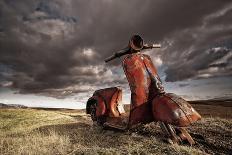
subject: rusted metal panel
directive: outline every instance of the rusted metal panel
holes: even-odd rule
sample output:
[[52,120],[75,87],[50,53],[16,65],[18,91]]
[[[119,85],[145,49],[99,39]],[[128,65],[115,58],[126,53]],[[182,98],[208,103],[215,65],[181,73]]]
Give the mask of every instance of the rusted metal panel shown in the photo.
[[107,120],[105,124],[104,125],[105,127],[109,127],[114,128],[121,130],[125,130],[128,129],[128,122],[129,116],[128,116],[125,114],[124,114],[119,117],[107,117]]
[[106,114],[106,106],[103,99],[100,97],[96,97],[97,99],[96,115],[98,117],[103,115]]
[[150,103],[145,103],[141,105],[137,107],[136,107],[130,111],[129,122],[129,128],[132,128],[134,124],[135,125],[141,123],[148,123],[154,121],[151,107]]
[[105,103],[109,103],[110,102],[113,95],[117,90],[118,92],[118,88],[116,87],[112,87],[110,88],[100,89],[94,92],[93,96],[98,96],[102,97],[105,102]]
[[150,57],[150,56],[143,54],[144,59],[144,63],[146,67],[147,72],[149,75],[149,77],[151,81],[149,88],[149,101],[151,100],[159,94],[164,93],[164,86],[163,88],[161,80],[158,75],[157,70],[152,61]]
[[168,93],[166,94],[160,95],[156,97],[153,101],[152,105],[153,113],[155,120],[160,121],[174,125],[181,127],[187,126],[196,121],[200,119],[201,117],[188,102],[183,99],[175,94]]
[[[107,115],[111,117],[119,117],[120,115],[120,113],[117,108],[118,108],[118,103],[121,101],[122,97],[122,90],[116,87],[111,87],[113,88],[107,88],[95,91],[94,95],[93,95],[97,100],[99,105],[97,107],[97,111],[96,109],[97,116],[103,115]],[[105,113],[102,112],[105,111]]]
[[95,95],[93,96],[92,97],[88,99],[87,103],[87,107],[86,108],[87,114],[90,114],[90,105],[92,104],[96,104],[96,116],[101,116],[106,114],[106,106],[103,99],[101,99],[103,98]]
[[148,101],[149,89],[150,81],[149,76],[147,73],[146,68],[143,61],[142,54],[131,54],[124,58],[123,65],[124,71],[125,73],[130,86],[131,91],[131,95],[132,109],[141,105],[147,102]]
[[132,127],[133,124],[151,122],[153,119],[153,117],[149,102],[149,90],[151,86],[151,80],[145,64],[144,60],[148,58],[142,54],[137,53],[135,54],[131,54],[124,58],[123,64],[124,70],[125,73],[130,86],[131,92],[131,106],[130,104],[131,109],[130,114],[129,123]]
[[119,117],[120,115],[120,114],[117,108],[118,107],[118,103],[121,101],[122,97],[122,92],[119,88],[112,96],[111,100],[109,104],[109,109],[110,111],[109,116],[112,117]]

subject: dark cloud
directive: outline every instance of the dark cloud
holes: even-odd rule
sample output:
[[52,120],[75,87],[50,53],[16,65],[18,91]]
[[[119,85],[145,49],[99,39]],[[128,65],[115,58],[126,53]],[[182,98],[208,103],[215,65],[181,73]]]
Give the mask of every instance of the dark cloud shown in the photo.
[[191,85],[188,83],[181,83],[180,82],[179,87],[185,87]]
[[[119,61],[109,64],[108,66],[104,65],[104,58],[108,57],[115,51],[126,46],[128,40],[131,35],[137,33],[142,35],[147,42],[158,41],[163,44],[163,49],[159,52],[152,54],[155,57],[159,56],[166,67],[166,81],[176,81],[190,78],[203,77],[207,75],[214,76],[220,76],[231,75],[231,63],[229,63],[231,48],[224,44],[222,44],[232,39],[231,34],[231,8],[232,3],[228,0],[207,0],[203,1],[197,0],[188,1],[182,0],[171,2],[167,0],[147,0],[143,1],[135,0],[121,0],[117,1],[107,0],[94,1],[96,0],[83,1],[79,0],[64,1],[60,0],[47,1],[43,0],[26,0],[22,1],[10,0],[4,0],[0,2],[1,9],[0,12],[0,63],[5,65],[10,71],[1,71],[1,78],[4,83],[12,83],[12,87],[20,90],[21,93],[37,93],[48,94],[52,92],[57,96],[58,93],[67,94],[87,91],[114,84],[125,84],[125,78],[122,71],[117,72]],[[215,45],[221,49],[218,50]]]
[[230,54],[231,56],[231,49],[223,48],[218,48],[220,47],[216,48],[213,48],[206,51],[195,51],[194,55],[189,54],[187,57],[183,58],[180,56],[178,60],[179,61],[173,61],[165,72],[167,76],[166,79],[168,81],[177,81],[195,77],[199,78],[197,77],[206,78],[218,75],[222,76],[225,75],[232,75],[232,73],[230,69],[231,68],[231,64],[229,60],[228,59]]

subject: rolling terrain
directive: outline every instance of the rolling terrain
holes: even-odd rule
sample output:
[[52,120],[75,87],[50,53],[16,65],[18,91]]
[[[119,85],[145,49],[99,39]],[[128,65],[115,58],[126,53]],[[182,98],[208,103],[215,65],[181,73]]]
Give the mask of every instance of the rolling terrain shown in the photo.
[[186,146],[172,145],[168,144],[163,141],[163,135],[157,123],[154,122],[149,124],[137,126],[139,128],[124,132],[105,130],[93,124],[89,116],[85,114],[85,110],[54,109],[38,108],[28,108],[26,109],[10,107],[6,108],[0,108],[0,155],[23,154],[95,154],[232,154],[232,101],[226,101],[195,101],[190,103],[203,115],[203,119],[194,124],[188,129],[195,140],[197,144],[192,147]]

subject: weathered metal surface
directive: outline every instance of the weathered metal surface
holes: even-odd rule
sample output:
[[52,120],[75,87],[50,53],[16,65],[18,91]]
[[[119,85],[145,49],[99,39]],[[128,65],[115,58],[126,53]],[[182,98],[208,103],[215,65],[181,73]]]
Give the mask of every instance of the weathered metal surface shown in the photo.
[[155,96],[159,94],[164,93],[164,86],[163,88],[162,83],[158,75],[157,70],[152,61],[150,57],[151,56],[145,55],[143,54],[144,59],[144,63],[146,67],[146,69],[149,75],[151,82],[149,89],[149,101],[150,99],[152,100]]
[[147,74],[146,68],[144,64],[142,54],[131,54],[124,58],[123,65],[124,71],[126,75],[130,87],[131,93],[131,97],[132,109],[141,105],[147,102],[148,101],[149,89],[150,82],[148,72]]
[[123,130],[127,129],[128,125],[128,122],[129,116],[124,113],[124,114],[119,117],[107,117],[107,120],[105,124],[104,122],[104,127],[109,127],[118,129]]
[[[164,129],[171,139],[173,141],[178,143],[187,140],[190,145],[194,144],[194,141],[185,129],[179,127],[185,127],[200,119],[201,117],[192,107],[188,102],[174,94],[166,94],[163,87],[160,79],[150,57],[148,55],[142,54],[138,51],[145,49],[159,47],[154,45],[151,46],[143,45],[143,39],[139,36],[134,36],[135,40],[130,41],[128,47],[116,53],[105,60],[107,62],[127,54],[123,60],[122,64],[131,90],[131,100],[129,117],[127,116],[121,103],[122,95],[121,89],[115,87],[97,90],[89,100],[87,104],[87,108],[86,112],[93,115],[93,121],[97,121],[101,126],[120,129],[123,130],[130,128],[139,123],[147,123],[153,121],[160,121]],[[94,109],[92,107],[92,113],[88,109],[92,103],[97,103]]]
[[103,99],[100,97],[96,97],[97,101],[96,112],[96,116],[98,117],[104,115],[106,112],[106,106]]
[[179,132],[180,132],[178,136],[180,137],[182,142],[185,141],[187,141],[191,146],[195,144],[195,142],[191,136],[187,131],[185,128],[178,128]]
[[119,88],[112,96],[112,97],[109,103],[109,109],[110,111],[109,116],[112,117],[118,117],[120,116],[120,112],[118,110],[118,103],[121,101],[122,97],[122,92]]
[[151,109],[151,105],[149,101],[155,96],[163,92],[163,87],[161,87],[161,83],[158,77],[157,72],[157,71],[150,58],[150,57],[144,54],[137,53],[135,54],[131,54],[124,58],[123,65],[124,71],[125,73],[130,86],[131,94],[131,106],[130,117],[129,121],[131,125],[139,123],[144,123],[149,122],[154,120],[153,117]]
[[[110,117],[119,117],[123,112],[121,103],[120,103],[122,99],[122,90],[116,87],[111,87],[113,88],[107,88],[95,91],[92,98],[96,100],[97,100],[97,104],[98,104],[97,108],[96,113],[97,116],[106,115]],[[119,107],[121,108],[119,112]]]
[[201,117],[188,102],[183,99],[175,94],[168,93],[166,94],[160,95],[155,98],[152,103],[152,109],[154,117],[155,120],[160,121],[171,124],[177,126],[182,127],[187,126],[196,121],[200,119]]
[[90,98],[89,99],[87,102],[86,110],[87,114],[90,114],[90,108],[92,104],[96,104],[96,116],[98,116],[98,117],[106,114],[106,106],[104,100],[103,101],[102,97],[96,96],[97,95],[93,96]]
[[[151,60],[149,56],[139,53],[131,54],[125,57],[123,61],[123,68],[130,86],[131,92],[131,105],[129,120],[129,125],[132,126],[139,123],[145,123],[153,121],[161,121],[172,124],[178,126],[187,126],[201,118],[200,115],[194,110],[190,104],[183,99],[176,95],[172,94],[164,94],[164,90],[156,69]],[[122,93],[121,89],[114,87],[109,88],[98,90],[94,93],[92,98],[98,101],[98,105],[96,111],[96,115],[99,116],[105,115],[105,116],[113,118],[119,118],[124,112],[120,112],[119,108],[121,107],[120,102],[122,98]]]
[[93,96],[97,96],[102,97],[105,103],[106,103],[110,102],[112,97],[114,93],[118,91],[118,88],[116,87],[112,87],[110,88],[100,89],[94,92]]

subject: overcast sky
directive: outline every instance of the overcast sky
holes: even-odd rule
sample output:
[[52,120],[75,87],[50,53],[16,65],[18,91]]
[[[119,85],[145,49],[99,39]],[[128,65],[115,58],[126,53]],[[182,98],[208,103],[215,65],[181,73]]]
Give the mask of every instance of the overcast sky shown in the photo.
[[154,42],[163,44],[161,49],[147,52],[152,58],[158,69],[159,73],[167,91],[176,93],[183,96],[187,99],[203,99],[227,96],[232,96],[232,4],[231,0],[178,0],[174,1],[166,0],[67,0],[0,0],[0,102],[18,104],[20,98],[20,103],[35,106],[45,106],[64,105],[64,107],[76,107],[74,103],[83,107],[85,102],[94,90],[107,87],[120,85],[124,90],[125,95],[129,103],[129,90],[119,59],[106,65],[103,60],[116,51],[126,46],[131,35],[140,34],[148,44]]

